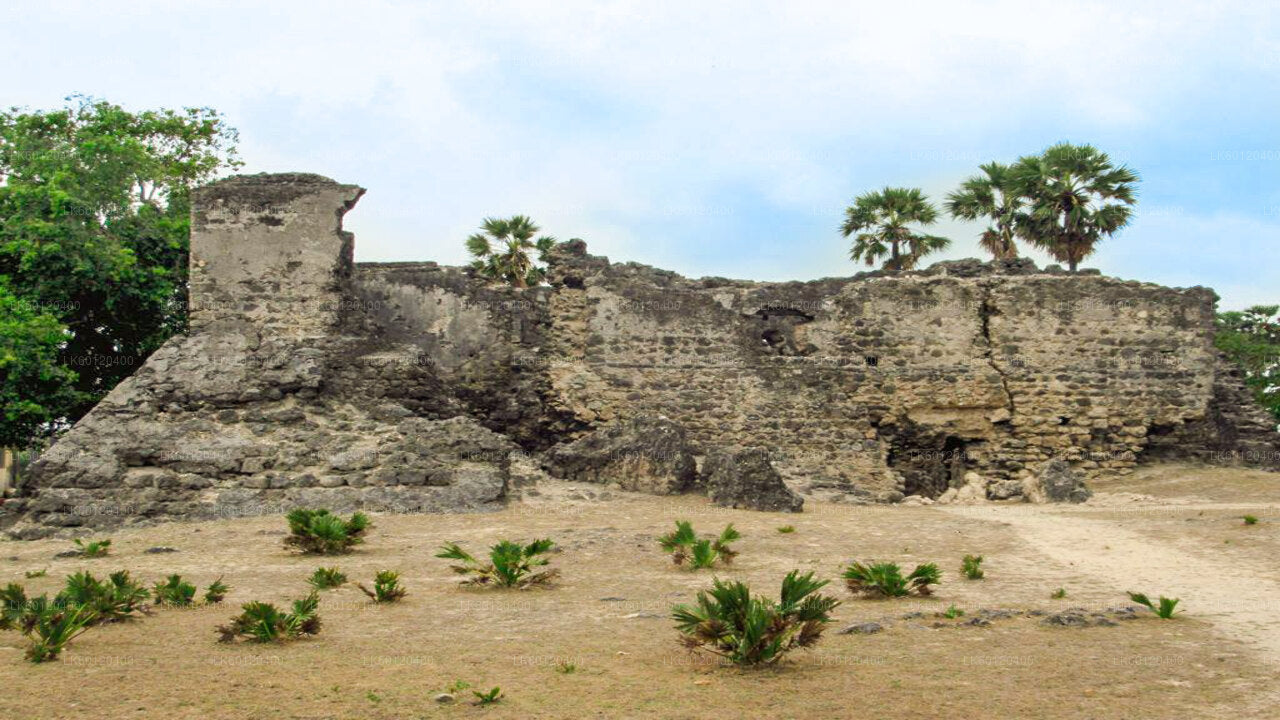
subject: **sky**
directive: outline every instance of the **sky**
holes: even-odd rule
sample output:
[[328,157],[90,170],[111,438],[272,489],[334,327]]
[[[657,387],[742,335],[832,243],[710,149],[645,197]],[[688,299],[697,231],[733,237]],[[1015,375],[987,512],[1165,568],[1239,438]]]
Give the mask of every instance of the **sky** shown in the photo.
[[[7,3],[0,11],[0,106],[56,108],[72,93],[85,93],[131,108],[209,106],[239,130],[244,172],[313,171],[369,190],[346,220],[360,261],[419,260],[464,264],[463,240],[488,216],[531,215],[549,235],[586,240],[592,253],[700,276],[787,280],[849,275],[860,270],[839,231],[844,208],[863,192],[889,186],[921,187],[936,203],[988,160],[1009,162],[1061,141],[1093,144],[1141,174],[1135,220],[1083,264],[1114,276],[1183,287],[1201,285],[1217,289],[1223,310],[1280,300],[1280,11],[1273,3],[1089,2],[616,2],[206,2],[190,4],[133,0],[127,3]],[[979,256],[981,224],[943,220],[930,231],[953,238],[952,248],[925,261]]]

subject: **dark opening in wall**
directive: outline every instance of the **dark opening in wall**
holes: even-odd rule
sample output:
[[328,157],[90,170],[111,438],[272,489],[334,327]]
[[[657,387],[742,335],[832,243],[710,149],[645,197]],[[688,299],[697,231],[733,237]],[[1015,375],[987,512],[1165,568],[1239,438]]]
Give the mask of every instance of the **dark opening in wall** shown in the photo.
[[873,355],[869,355],[864,357],[864,361],[867,367],[874,367],[878,366],[878,356]]
[[901,475],[904,481],[904,494],[936,498],[951,487],[959,487],[968,468],[967,459],[966,441],[958,437],[930,432],[913,423],[899,428],[891,435],[881,436],[890,444],[886,464]]

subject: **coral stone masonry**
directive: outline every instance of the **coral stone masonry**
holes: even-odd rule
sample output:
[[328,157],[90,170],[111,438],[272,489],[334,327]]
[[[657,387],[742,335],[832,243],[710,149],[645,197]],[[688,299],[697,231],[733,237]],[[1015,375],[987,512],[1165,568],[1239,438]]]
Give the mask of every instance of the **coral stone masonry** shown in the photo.
[[[352,264],[352,239],[341,220],[365,191],[311,174],[238,176],[201,188],[193,195],[190,334],[173,338],[35,462],[0,518],[16,537],[150,520],[270,513],[301,504],[397,511],[459,511],[498,508],[513,489],[543,474],[628,483],[612,476],[630,466],[664,479],[661,492],[706,490],[688,463],[745,452],[768,456],[755,475],[768,479],[771,466],[793,492],[853,502],[943,497],[952,488],[996,500],[1017,498],[1052,460],[1086,476],[1126,472],[1150,458],[1280,467],[1280,435],[1212,344],[1215,294],[1206,288],[1179,289],[1036,266],[1029,261],[938,263],[927,270],[781,283],[685,278],[670,272],[590,255],[581,240],[558,245],[551,254],[550,286],[519,289],[486,284],[467,270],[428,263]],[[646,432],[590,445],[619,427],[666,427],[644,458]],[[736,466],[717,461],[718,476]]]

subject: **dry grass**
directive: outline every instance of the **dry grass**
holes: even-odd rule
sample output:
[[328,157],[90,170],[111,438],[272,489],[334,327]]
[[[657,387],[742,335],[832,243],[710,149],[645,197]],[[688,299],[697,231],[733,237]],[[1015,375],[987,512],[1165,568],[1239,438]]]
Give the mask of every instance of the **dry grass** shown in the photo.
[[[283,518],[253,518],[113,532],[113,556],[99,560],[51,558],[67,541],[7,542],[0,549],[0,582],[21,581],[34,590],[53,590],[70,571],[126,568],[147,581],[178,571],[202,587],[222,574],[233,588],[222,607],[162,611],[138,622],[95,629],[75,642],[60,662],[37,666],[22,662],[19,635],[0,634],[0,717],[349,718],[489,717],[493,718],[928,717],[1144,718],[1273,717],[1264,705],[1275,692],[1274,674],[1258,655],[1193,613],[1174,623],[1145,618],[1110,628],[1046,628],[1029,619],[1003,620],[990,627],[929,627],[935,620],[900,621],[876,636],[838,635],[833,631],[851,622],[959,607],[1061,608],[1125,604],[1123,591],[1029,550],[996,511],[973,517],[927,508],[833,506],[815,503],[801,516],[719,510],[692,496],[668,499],[613,493],[608,501],[565,501],[566,484],[498,514],[378,517],[365,545],[349,556],[317,559],[282,550]],[[932,600],[854,601],[835,581],[827,589],[846,600],[823,643],[774,670],[739,672],[679,649],[668,615],[671,603],[691,600],[713,574],[676,569],[653,540],[679,518],[693,520],[696,527],[720,527],[731,521],[745,534],[734,567],[715,571],[775,591],[782,574],[795,567],[835,579],[842,564],[853,557],[940,563],[945,579]],[[213,629],[249,599],[280,601],[306,594],[309,573],[319,565],[339,565],[353,581],[369,581],[377,569],[398,569],[409,594],[402,603],[376,607],[352,585],[323,593],[320,636],[284,646],[218,646]],[[552,560],[564,575],[554,588],[524,592],[460,588],[434,549],[452,539],[474,549],[502,538],[530,539],[549,535],[563,548]],[[431,697],[458,679],[479,689],[501,685],[507,699],[489,708],[436,705]],[[987,580],[961,581],[959,561],[966,552],[986,555]],[[179,553],[150,555],[141,551],[155,545],[175,546]],[[26,580],[22,572],[47,566],[49,577]],[[1049,600],[1057,586],[1067,586],[1070,598]],[[566,661],[578,668],[567,675],[555,667]],[[795,534],[778,534],[781,524],[795,524]]]

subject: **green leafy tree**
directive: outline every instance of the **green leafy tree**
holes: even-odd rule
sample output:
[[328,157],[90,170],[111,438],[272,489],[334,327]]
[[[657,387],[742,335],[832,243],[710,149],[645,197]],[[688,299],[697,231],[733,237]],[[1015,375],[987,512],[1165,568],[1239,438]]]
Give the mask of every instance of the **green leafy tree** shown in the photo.
[[[236,133],[210,108],[131,112],[102,100],[73,95],[65,108],[46,111],[11,110],[0,113],[0,294],[28,304],[36,313],[35,330],[20,331],[6,321],[0,346],[22,344],[12,337],[40,336],[32,350],[16,353],[27,362],[46,365],[45,370],[23,370],[45,380],[27,386],[20,399],[25,411],[1,418],[0,442],[26,448],[60,424],[77,420],[170,336],[186,327],[186,281],[191,189],[236,166]],[[52,332],[49,317],[61,326],[56,358],[47,357]],[[9,379],[0,375],[0,392],[8,392]]]
[[[471,265],[480,275],[493,281],[507,283],[519,289],[537,285],[545,279],[545,269],[536,263],[546,261],[545,254],[557,242],[553,236],[543,236],[535,237],[540,229],[528,216],[516,215],[509,219],[487,218],[482,223],[482,232],[469,236],[466,241],[467,250],[475,259]],[[538,253],[537,261],[530,255],[534,250]]]
[[1250,388],[1258,402],[1275,416],[1280,423],[1280,315],[1280,305],[1265,306],[1254,306],[1242,311],[1234,311],[1219,313],[1216,320],[1217,330],[1215,345],[1244,370],[1246,385]]
[[950,243],[949,239],[912,230],[911,225],[927,226],[936,223],[938,215],[937,210],[920,189],[887,187],[880,191],[868,192],[856,198],[854,204],[846,209],[846,219],[842,226],[843,237],[855,237],[850,254],[852,260],[864,262],[871,267],[882,257],[888,258],[882,267],[887,270],[908,270],[914,268],[923,256],[946,248]]
[[1099,241],[1112,236],[1130,221],[1136,198],[1135,186],[1139,179],[1136,173],[1124,166],[1116,166],[1107,154],[1090,145],[1060,143],[1049,148],[1040,155],[1020,158],[1010,169],[1011,180],[1027,203],[1027,218],[1018,227],[1019,234],[1033,245],[1044,250],[1075,272],[1083,259],[1093,253]]
[[66,413],[77,402],[79,395],[75,388],[77,373],[59,363],[61,348],[68,338],[66,329],[53,314],[41,311],[30,303],[16,297],[8,290],[7,283],[0,277],[0,447],[23,447]]
[[998,260],[1014,259],[1019,255],[1015,241],[1017,228],[1026,223],[1025,200],[1021,195],[1008,166],[997,162],[992,162],[979,166],[984,174],[971,177],[963,182],[958,190],[949,194],[944,207],[953,218],[969,220],[987,219],[991,222],[979,239],[981,247]]

